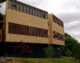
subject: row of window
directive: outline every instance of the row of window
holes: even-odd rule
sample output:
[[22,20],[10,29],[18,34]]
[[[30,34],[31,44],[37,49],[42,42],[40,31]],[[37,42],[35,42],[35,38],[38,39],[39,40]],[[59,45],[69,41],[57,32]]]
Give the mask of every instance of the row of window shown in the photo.
[[48,37],[48,30],[44,29],[37,28],[28,26],[17,24],[13,23],[9,23],[9,33],[15,34],[26,35],[32,36],[43,37]]
[[57,32],[53,31],[53,37],[56,39],[64,41],[64,35],[61,34]]
[[[38,28],[34,27],[27,26],[13,23],[9,23],[9,33],[15,34],[26,35],[32,36],[43,37],[48,37],[48,30]],[[53,31],[53,37],[56,39],[64,41],[64,35],[61,34],[57,32]]]
[[59,25],[63,27],[63,22],[55,16],[53,16],[53,21]]
[[48,13],[44,11],[38,9],[25,4],[15,0],[9,0],[9,8],[19,11],[30,14],[36,16],[43,18],[48,19]]

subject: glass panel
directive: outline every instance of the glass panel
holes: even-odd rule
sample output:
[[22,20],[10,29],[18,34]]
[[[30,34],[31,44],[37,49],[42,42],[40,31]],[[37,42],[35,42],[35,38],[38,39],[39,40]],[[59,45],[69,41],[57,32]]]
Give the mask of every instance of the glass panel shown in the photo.
[[30,14],[32,14],[32,8],[30,8]]
[[27,13],[29,13],[29,7],[27,7]]
[[33,15],[35,15],[35,9],[33,9]]
[[46,19],[48,19],[48,14],[46,12],[45,16],[46,14]]
[[9,8],[12,8],[12,2],[13,1],[9,0]]
[[24,11],[26,14],[26,6],[24,6]]
[[43,18],[48,19],[48,14],[45,12],[43,12]]
[[14,10],[15,8],[16,10],[16,1],[13,1],[13,6],[12,4]]
[[41,17],[43,17],[42,12],[41,10]]
[[20,4],[20,11],[23,11],[23,6],[24,5]]
[[19,10],[19,3],[17,3],[17,10]]
[[43,13],[43,18],[47,17],[46,16],[44,12]]
[[36,9],[36,16],[38,16],[38,11]]
[[48,13],[47,15],[47,20],[48,18]]
[[38,12],[38,16],[40,17],[41,16],[41,12],[39,10]]

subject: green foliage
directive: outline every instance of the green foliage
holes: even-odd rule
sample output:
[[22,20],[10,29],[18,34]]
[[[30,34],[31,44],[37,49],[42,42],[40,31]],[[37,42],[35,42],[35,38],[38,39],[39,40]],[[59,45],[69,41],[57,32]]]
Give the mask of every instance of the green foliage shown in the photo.
[[53,50],[54,50],[53,47],[54,46],[48,45],[48,47],[44,49],[46,55],[50,58],[52,57],[54,53]]
[[5,18],[5,15],[3,14],[0,15],[4,18]]
[[66,55],[70,57],[72,54],[72,53],[68,48],[65,53]]
[[0,13],[0,20],[3,20],[5,17],[6,16]]
[[69,35],[70,34],[65,33],[65,50],[69,49],[71,52],[73,47],[74,46],[78,44],[78,41]]
[[72,52],[73,57],[75,57],[75,58],[80,60],[80,44],[78,44],[74,46],[72,50],[73,54]]
[[71,56],[77,58],[75,59],[79,59],[80,57],[80,50],[79,52],[80,48],[80,45],[77,40],[70,36],[69,34],[65,33],[65,48],[64,46],[63,50],[66,56]]

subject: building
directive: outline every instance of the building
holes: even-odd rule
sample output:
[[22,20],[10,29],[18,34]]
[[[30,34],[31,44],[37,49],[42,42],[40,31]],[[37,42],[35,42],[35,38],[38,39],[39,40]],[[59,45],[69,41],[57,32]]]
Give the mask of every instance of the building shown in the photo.
[[[52,14],[47,14],[49,13],[45,11],[34,7],[23,3],[16,0],[6,0],[7,4],[6,5],[6,19],[5,19],[1,21],[0,22],[0,39],[1,43],[0,41],[1,49],[4,51],[0,51],[4,54],[2,55],[11,56],[17,56],[32,57],[46,57],[45,53],[43,49],[47,47],[48,45],[49,44],[53,46],[54,48],[54,57],[61,57],[62,55],[61,51],[61,47],[65,45],[64,38],[64,26],[62,21]],[[5,51],[5,53],[2,52]]]

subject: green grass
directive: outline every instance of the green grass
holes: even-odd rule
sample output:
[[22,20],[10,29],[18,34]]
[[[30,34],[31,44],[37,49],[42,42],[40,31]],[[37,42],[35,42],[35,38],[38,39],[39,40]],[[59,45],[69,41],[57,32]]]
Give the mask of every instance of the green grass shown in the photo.
[[[47,58],[12,58],[14,62],[15,61],[20,61],[24,63],[48,63],[49,59]],[[76,61],[78,62],[75,61],[77,60],[71,57],[64,57],[60,58],[54,58],[50,59],[50,63],[76,63],[80,63],[80,61]]]

